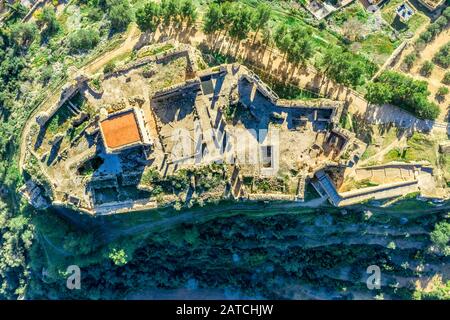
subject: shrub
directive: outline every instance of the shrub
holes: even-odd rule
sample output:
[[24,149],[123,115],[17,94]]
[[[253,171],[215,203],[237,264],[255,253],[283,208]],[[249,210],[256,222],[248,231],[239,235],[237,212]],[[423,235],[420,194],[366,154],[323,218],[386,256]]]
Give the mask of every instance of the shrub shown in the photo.
[[49,7],[44,7],[41,11],[36,14],[36,19],[37,25],[41,28],[42,28],[44,36],[49,36],[55,33],[59,30],[60,27],[55,14],[54,10]]
[[420,73],[425,77],[429,77],[431,74],[434,68],[434,64],[432,62],[428,61],[425,61],[420,70]]
[[437,224],[436,223],[434,231],[431,232],[430,237],[432,242],[437,246],[447,255],[450,253],[449,247],[450,235],[450,224],[446,222],[441,222]]
[[133,19],[133,13],[132,9],[128,0],[106,0],[107,12],[108,17],[111,23],[112,29],[116,31],[121,31],[127,28],[129,24]]
[[14,24],[11,28],[11,37],[18,47],[29,47],[33,42],[39,35],[39,33],[36,25],[37,24],[29,22],[31,23],[20,23]]
[[413,53],[411,53],[406,56],[405,57],[403,61],[409,71],[411,69],[414,63],[417,59],[417,55],[414,51]]
[[440,49],[433,58],[433,61],[440,66],[444,68],[448,68],[450,65],[450,42],[448,43],[442,47]]
[[444,10],[442,14],[435,22],[430,24],[425,31],[421,33],[417,41],[416,40],[416,45],[419,45],[424,44],[429,42],[440,33],[448,26],[450,18],[450,7],[449,7]]
[[160,14],[161,10],[159,5],[153,2],[147,2],[141,7],[136,11],[136,22],[140,30],[144,31],[148,31],[155,32],[160,22]]
[[99,41],[100,36],[99,35],[99,31],[93,28],[86,28],[82,29],[77,30],[69,36],[69,45],[72,51],[83,51],[91,49],[97,45]]
[[114,71],[116,67],[115,63],[113,61],[109,61],[111,62],[106,63],[103,70],[104,74],[110,73]]
[[444,97],[449,93],[449,89],[447,87],[443,86],[438,89],[437,94],[438,96],[443,98]]
[[442,83],[447,84],[445,85],[450,85],[450,72],[446,72],[443,79],[442,78]]
[[129,258],[124,249],[119,249],[113,248],[111,252],[108,255],[108,256],[116,266],[121,266],[125,265],[128,261]]

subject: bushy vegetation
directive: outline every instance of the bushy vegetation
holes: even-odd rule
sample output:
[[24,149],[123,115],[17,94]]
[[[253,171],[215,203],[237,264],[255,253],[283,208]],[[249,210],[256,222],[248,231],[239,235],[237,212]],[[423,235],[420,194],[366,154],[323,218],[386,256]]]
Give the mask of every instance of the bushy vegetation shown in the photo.
[[442,83],[447,84],[445,85],[450,85],[450,72],[446,72],[443,79],[442,78]]
[[29,272],[28,261],[28,252],[32,245],[34,238],[34,228],[31,223],[29,214],[33,211],[31,208],[24,207],[21,214],[17,215],[10,211],[6,203],[0,199],[0,293],[0,299],[13,299],[17,297],[23,297],[25,293],[25,289],[28,283]]
[[36,13],[36,22],[40,29],[41,29],[42,35],[45,39],[46,38],[56,33],[60,29],[60,25],[57,19],[54,11],[51,7],[47,6],[40,11]]
[[337,47],[332,47],[326,51],[318,63],[318,68],[331,79],[339,83],[352,87],[356,87],[365,83],[365,81],[371,77],[375,73],[377,68],[373,63],[365,62],[359,59],[352,53]]
[[149,1],[137,9],[136,14],[136,23],[142,31],[147,31],[154,32],[160,24],[164,24],[166,26],[173,24],[179,27],[185,22],[187,26],[191,26],[195,21],[197,17],[197,12],[196,8],[191,0],[163,0],[160,4]]
[[[36,233],[32,218],[35,212],[33,208],[24,204],[17,192],[23,181],[24,177],[18,173],[18,160],[19,138],[28,117],[38,104],[43,101],[48,90],[54,90],[65,74],[68,41],[64,40],[66,29],[65,21],[57,18],[53,7],[49,5],[36,12],[34,22],[21,23],[21,19],[27,11],[17,0],[10,9],[11,14],[7,18],[0,29],[0,189],[0,299],[15,299],[24,295],[25,289],[29,282],[30,271],[30,253],[34,248]],[[54,70],[54,66],[59,64],[59,70]]]
[[210,4],[204,18],[204,31],[208,34],[215,34],[219,35],[223,30],[231,37],[239,41],[246,39],[250,31],[253,29],[256,34],[264,27],[271,17],[271,13],[269,7],[261,3],[256,9],[254,9],[238,2],[224,2],[219,4],[213,3]]
[[417,59],[417,53],[415,52],[413,52],[407,55],[406,55],[403,61],[408,71],[409,70],[410,70],[414,64],[414,63]]
[[103,71],[106,74],[114,71],[116,67],[115,63],[112,61],[111,61],[106,64],[105,65]]
[[296,24],[293,28],[286,25],[281,25],[276,31],[274,38],[275,43],[282,53],[286,54],[288,62],[299,63],[304,63],[313,56],[313,50],[308,30]]
[[445,284],[441,285],[442,284],[436,284],[431,291],[419,290],[415,291],[413,295],[413,299],[418,300],[449,300],[450,298],[450,280],[448,280]]
[[421,33],[417,41],[416,40],[416,45],[420,45],[422,46],[430,42],[438,35],[444,30],[447,28],[450,22],[450,7],[447,7],[443,12],[441,16],[428,26],[425,31]]
[[422,66],[420,70],[421,75],[425,77],[429,77],[431,74],[434,68],[434,64],[430,61],[425,61]]
[[450,42],[449,42],[442,47],[440,49],[433,58],[433,61],[437,64],[443,68],[447,68],[450,67]]
[[104,0],[105,2],[104,6],[106,10],[108,17],[111,23],[111,26],[114,31],[123,31],[129,24],[133,20],[134,16],[133,10],[128,0]]
[[70,48],[74,52],[85,51],[94,48],[98,44],[99,40],[99,33],[97,29],[91,28],[84,28],[76,31],[70,35],[68,39]]
[[[397,260],[413,259],[422,262],[433,258],[424,250],[412,248],[408,249],[394,244],[395,236],[386,234],[385,246],[363,243],[362,234],[349,232],[338,234],[335,229],[351,223],[362,228],[380,229],[388,221],[392,223],[399,219],[383,214],[376,220],[365,220],[362,212],[350,209],[347,215],[341,215],[338,210],[330,209],[326,214],[317,210],[303,211],[299,214],[242,213],[206,222],[172,224],[168,229],[149,231],[122,239],[113,237],[133,227],[132,220],[141,221],[150,217],[148,213],[136,213],[135,219],[128,217],[105,219],[102,229],[87,223],[91,231],[87,233],[73,228],[52,212],[45,213],[35,222],[42,227],[42,237],[49,240],[33,251],[34,262],[33,270],[46,270],[48,275],[43,278],[39,272],[32,273],[27,297],[44,299],[51,297],[83,299],[118,299],[156,289],[177,289],[194,280],[199,288],[223,290],[230,287],[248,297],[276,299],[289,298],[284,289],[288,283],[301,287],[311,285],[317,288],[324,288],[343,298],[352,298],[352,290],[369,292],[365,286],[366,268],[370,265],[379,265],[388,283],[395,283],[395,276],[418,276],[410,268],[401,265]],[[82,272],[82,290],[66,290],[64,272],[69,263],[80,265]],[[393,290],[383,285],[382,292],[396,298],[411,298],[412,290],[407,288]],[[75,231],[91,253],[87,255],[78,254],[77,240],[71,236]],[[409,217],[412,226],[420,222],[427,226],[433,219],[423,214],[419,218]],[[344,278],[334,277],[332,272],[324,274],[327,270],[341,270],[349,265],[353,266],[349,273],[342,273]],[[353,236],[361,242],[356,244],[346,244],[347,238]],[[46,262],[44,250],[52,250],[51,261]],[[189,212],[200,218],[207,213],[204,208],[202,212]],[[323,245],[309,247],[318,241]],[[412,242],[416,239],[417,235],[410,235]],[[344,285],[348,290],[342,291]],[[89,242],[94,236],[96,240]]]
[[447,87],[443,86],[439,88],[436,94],[440,97],[443,98],[449,93],[449,89]]
[[405,109],[406,110],[422,118],[429,119],[434,119],[438,117],[440,111],[437,105],[427,100],[430,94],[427,88],[427,83],[424,81],[415,80],[412,78],[402,74],[392,71],[385,71],[373,82],[368,84],[366,98],[370,103],[382,104],[389,103]]
[[430,235],[432,242],[442,251],[444,255],[450,255],[450,223],[444,221],[437,224],[436,225],[434,230]]

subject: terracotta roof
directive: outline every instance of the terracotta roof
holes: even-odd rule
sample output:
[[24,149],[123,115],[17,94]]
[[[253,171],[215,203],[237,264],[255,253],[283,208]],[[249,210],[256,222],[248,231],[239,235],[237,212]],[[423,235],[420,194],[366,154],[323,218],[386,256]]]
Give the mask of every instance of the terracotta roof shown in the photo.
[[110,117],[100,123],[103,134],[105,141],[106,147],[114,149],[141,141],[137,120],[133,111],[131,110],[126,112],[116,115]]

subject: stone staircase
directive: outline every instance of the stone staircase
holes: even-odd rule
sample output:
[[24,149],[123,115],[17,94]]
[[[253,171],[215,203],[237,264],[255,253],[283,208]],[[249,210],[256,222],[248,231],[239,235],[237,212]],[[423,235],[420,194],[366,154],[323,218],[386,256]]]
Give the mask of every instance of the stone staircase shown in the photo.
[[74,105],[70,100],[67,100],[68,104],[67,106],[70,112],[75,116],[79,115],[81,112],[81,111],[78,106]]

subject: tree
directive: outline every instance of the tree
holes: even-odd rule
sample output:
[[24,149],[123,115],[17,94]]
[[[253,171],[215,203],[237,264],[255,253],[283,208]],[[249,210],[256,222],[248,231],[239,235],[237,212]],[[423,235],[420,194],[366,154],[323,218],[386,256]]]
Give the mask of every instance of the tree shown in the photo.
[[287,56],[287,60],[290,62],[295,63],[299,63],[299,62],[304,60],[303,57],[302,49],[304,44],[308,43],[306,42],[298,43],[292,42],[292,44],[288,49]]
[[12,38],[19,47],[28,47],[38,36],[39,35],[37,27],[35,23],[31,22],[29,23],[18,23],[13,25],[11,29],[11,34]]
[[406,55],[403,61],[408,71],[409,70],[412,68],[412,67],[417,58],[417,54],[415,52],[409,53],[411,54]]
[[269,46],[273,45],[273,33],[271,28],[267,26],[265,26],[261,29],[262,31],[262,43],[267,46]]
[[450,239],[450,223],[445,222],[441,222],[437,224],[436,223],[434,231],[431,232],[430,237],[432,242],[446,255],[450,255],[450,249],[449,245]]
[[345,51],[338,47],[334,47],[325,51],[323,56],[318,63],[318,68],[331,79],[337,82],[348,86],[355,87],[364,83],[365,76],[368,76],[374,72],[373,67],[370,63],[365,63],[355,57],[351,52]]
[[288,26],[286,24],[283,24],[279,25],[275,32],[274,39],[275,44],[279,47],[281,46],[283,37],[287,34],[288,30]]
[[128,256],[125,251],[124,249],[119,249],[113,248],[111,252],[109,253],[108,257],[112,260],[114,264],[118,266],[122,266],[126,264],[128,261]]
[[405,75],[392,71],[385,71],[377,78],[375,82],[368,85],[368,91],[365,97],[370,103],[391,103],[407,110],[422,118],[429,119],[434,119],[439,115],[440,109],[436,104],[428,101],[430,93],[427,88],[428,86],[425,81],[419,81]]
[[295,63],[303,63],[307,60],[312,57],[313,53],[312,45],[307,31],[305,28],[299,25],[295,25],[289,32],[291,36],[292,41],[291,45],[287,49],[287,56],[289,61]]
[[270,6],[265,3],[261,3],[257,6],[255,14],[252,20],[252,27],[255,32],[254,40],[256,37],[258,33],[261,29],[263,27],[270,21],[271,17],[271,10]]
[[179,24],[181,21],[180,17],[181,9],[179,0],[165,0],[161,1],[161,11],[163,22],[165,26],[169,26],[172,23]]
[[82,28],[84,29],[79,29],[69,35],[69,45],[72,51],[82,51],[91,49],[96,46],[99,41],[99,30],[92,28]]
[[103,70],[104,74],[110,73],[114,71],[116,67],[115,63],[112,61],[108,61],[110,62],[106,63]]
[[279,39],[278,46],[281,52],[285,54],[285,56],[287,55],[291,48],[293,44],[293,41],[290,33],[286,33],[280,40]]
[[23,18],[27,14],[28,10],[20,1],[16,1],[11,5],[8,4],[8,5],[10,12],[10,14],[8,18],[8,21],[13,22],[17,21]]
[[182,20],[186,22],[188,26],[190,26],[194,23],[197,18],[197,12],[192,0],[184,0],[181,5],[180,12],[182,19]]
[[123,31],[129,24],[133,19],[133,13],[132,9],[128,0],[106,0],[107,12],[108,17],[111,23],[112,30],[117,31]]
[[446,68],[450,67],[450,42],[440,48],[433,58],[433,61],[437,64],[441,66],[442,68]]
[[392,92],[389,85],[388,85],[384,83],[369,83],[367,86],[367,92],[365,97],[369,102],[377,104],[385,104],[390,102],[392,98]]
[[59,30],[60,27],[58,22],[56,18],[55,12],[50,7],[46,6],[36,15],[36,22],[38,26],[42,29],[45,36],[49,36],[55,33]]
[[420,70],[420,73],[425,77],[429,77],[431,74],[434,68],[434,64],[433,63],[429,61],[425,61]]
[[203,29],[205,33],[210,34],[214,33],[223,28],[223,14],[220,6],[215,3],[211,3],[209,6],[204,18],[204,25]]
[[240,9],[240,5],[237,4],[233,2],[227,2],[229,1],[222,3],[220,6],[222,14],[222,16],[221,29],[225,29],[225,30],[229,31],[231,27],[235,22],[237,14]]
[[442,80],[442,84],[443,83],[447,85],[450,85],[450,72],[446,72]]
[[437,94],[439,97],[443,98],[449,93],[449,89],[447,87],[443,86],[438,89]]
[[147,2],[141,7],[136,11],[136,22],[138,26],[141,31],[146,31],[155,32],[160,24],[160,9],[159,5],[153,2]]

